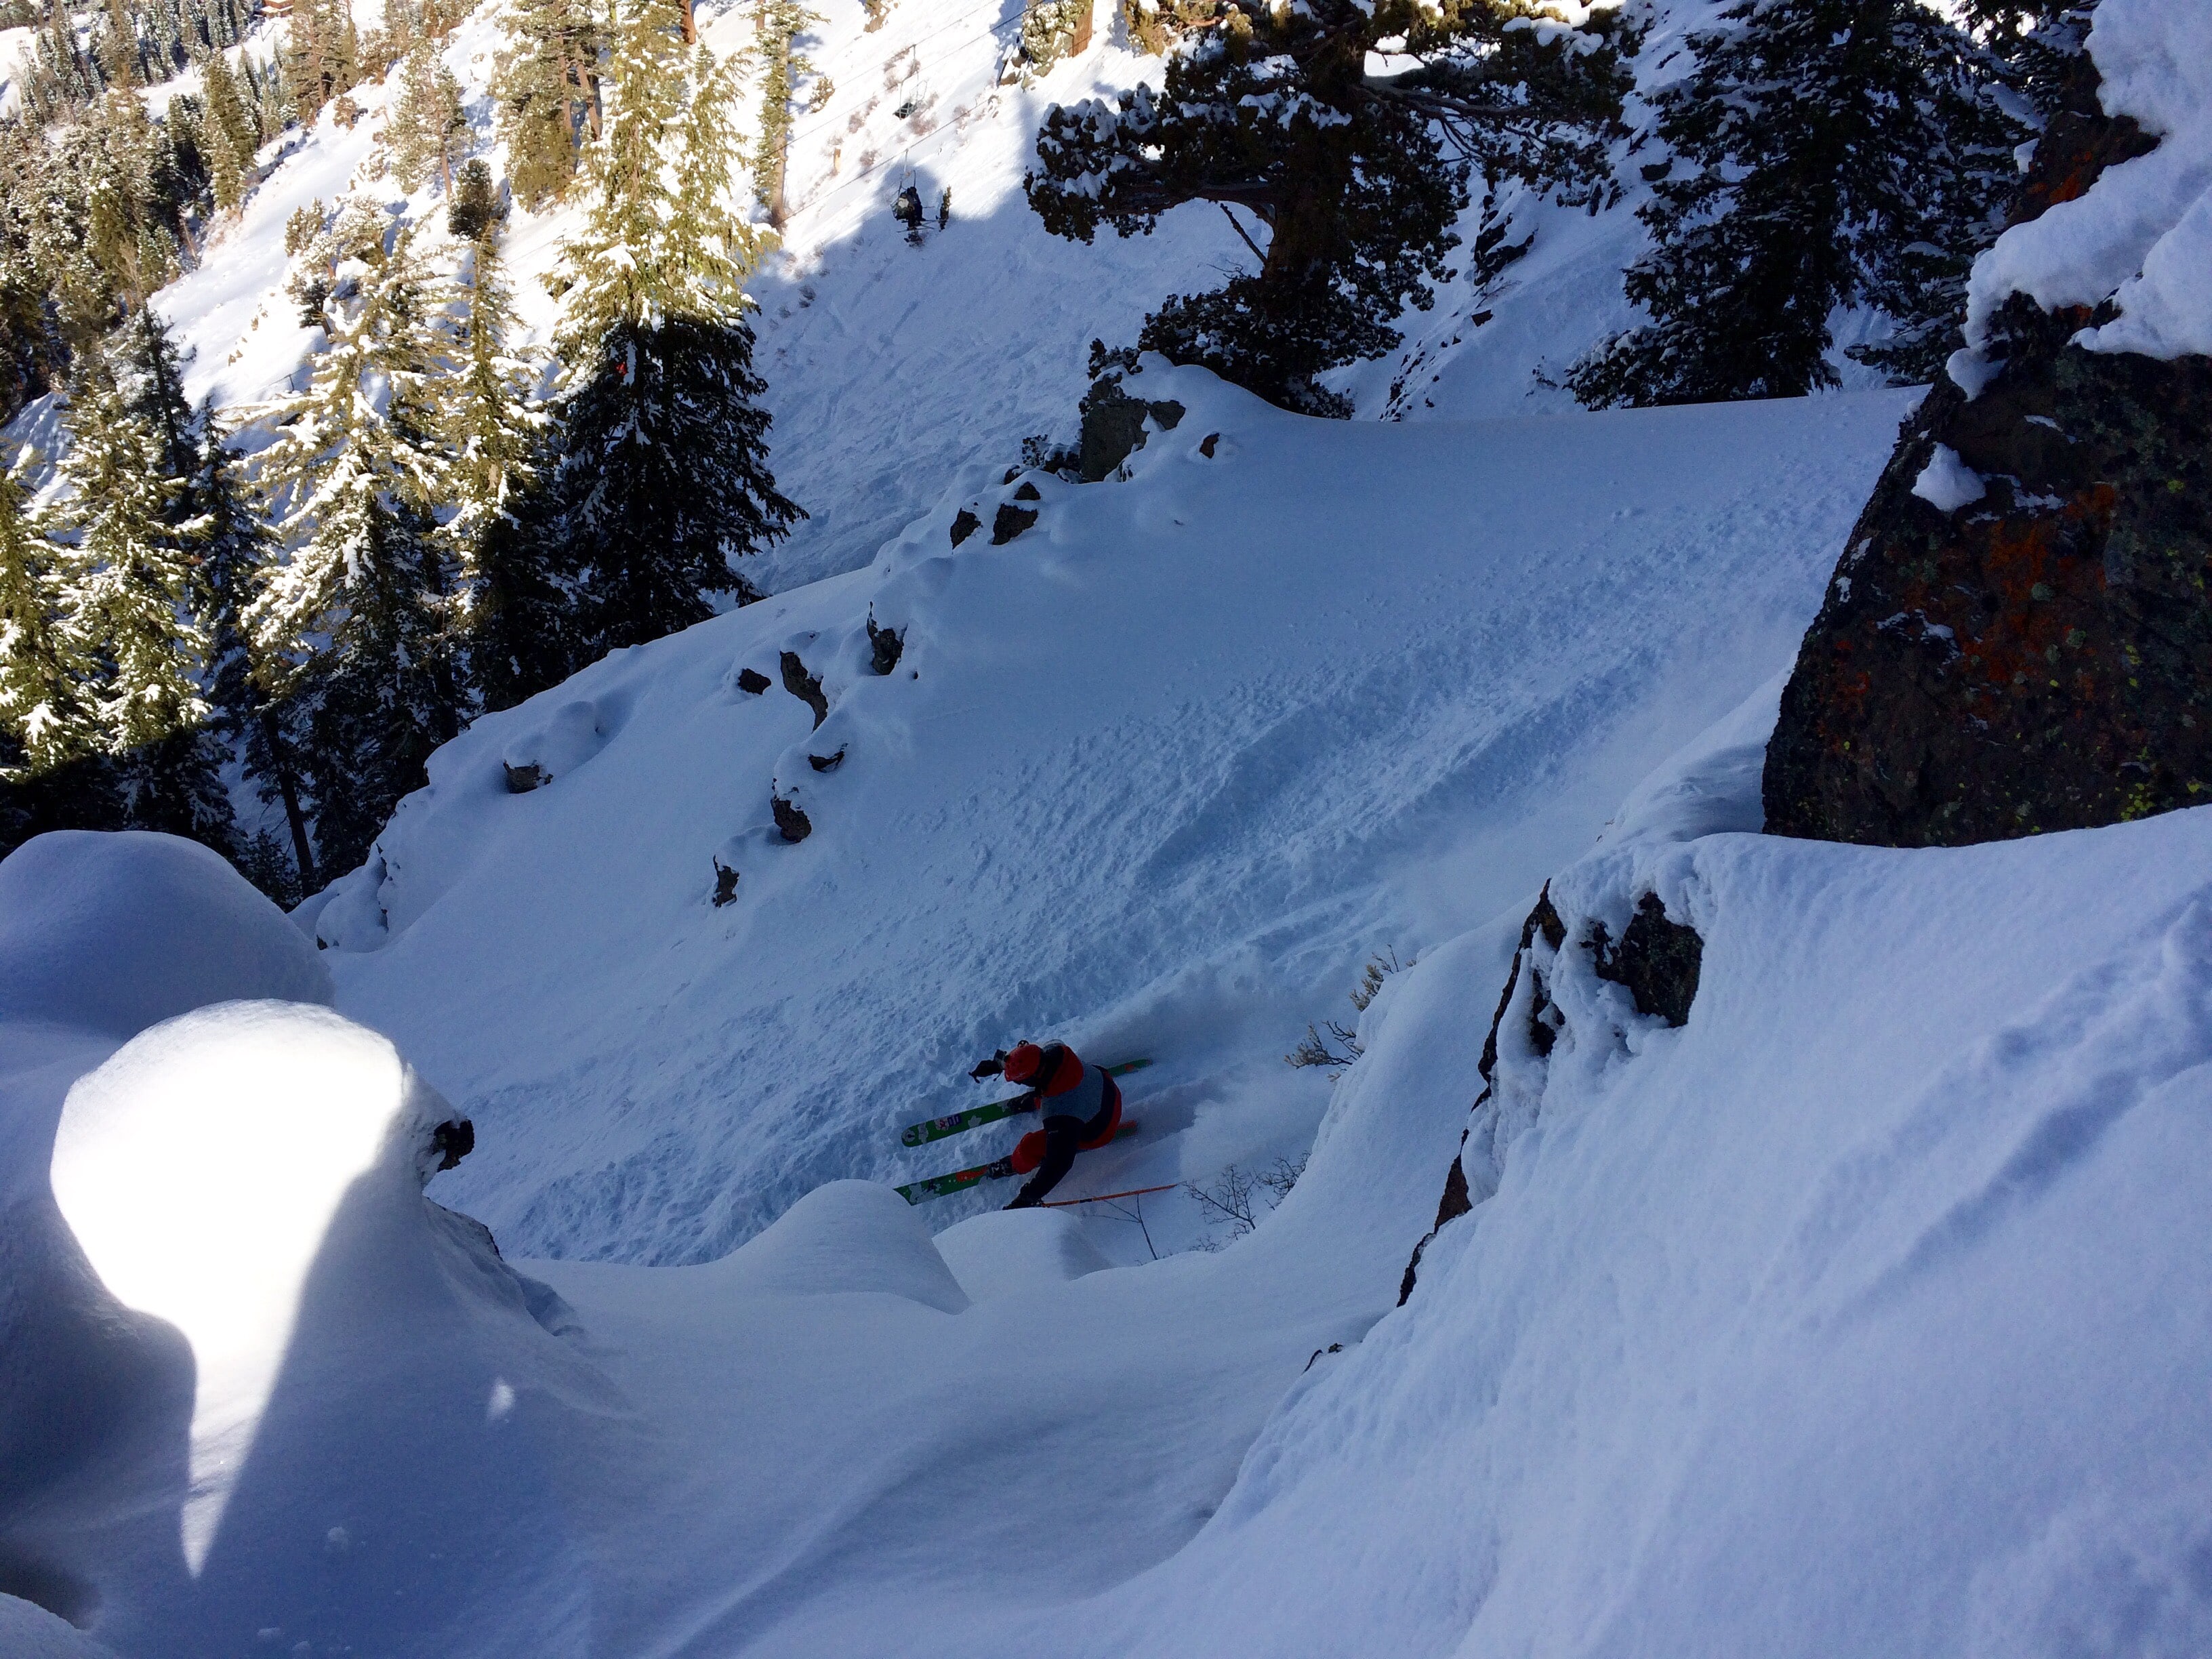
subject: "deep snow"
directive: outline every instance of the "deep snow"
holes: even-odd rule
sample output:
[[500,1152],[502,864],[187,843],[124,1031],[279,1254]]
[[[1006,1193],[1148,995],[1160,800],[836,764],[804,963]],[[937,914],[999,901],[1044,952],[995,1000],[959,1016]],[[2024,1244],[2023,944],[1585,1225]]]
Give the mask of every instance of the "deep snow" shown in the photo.
[[[988,449],[866,567],[605,662],[444,749],[373,861],[288,921],[204,850],[150,836],[52,836],[0,864],[0,1644],[11,1656],[1199,1654],[2198,1656],[2212,1648],[2212,812],[1953,851],[1827,846],[1754,835],[1764,744],[1789,659],[1908,397],[1406,426],[1320,425],[1153,363],[1136,383],[1185,405],[1123,483],[1038,481],[1027,504]],[[1180,1194],[1113,1213],[908,1207],[880,1184],[1006,1141],[1005,1127],[908,1155],[892,1133],[907,1118],[982,1097],[955,1079],[1018,1031],[1073,1036],[1095,1058],[1143,1048],[1135,1141],[1085,1158],[1066,1190],[1172,1180],[1310,1147],[1310,1161],[1279,1210],[1214,1253]],[[1653,892],[1705,945],[1688,1023],[1668,1030],[1597,978],[1584,940]],[[1416,956],[1358,1021],[1365,1054],[1334,1088],[1274,1059],[1378,947]],[[1536,941],[1500,1024],[1495,1093],[1469,1113],[1520,921],[1540,880],[1567,928]],[[795,650],[823,678],[827,720],[735,687]],[[477,1119],[478,1151],[430,1194],[491,1221],[489,1233],[420,1195],[441,1121]],[[1430,1242],[1405,1306],[1393,1305],[1460,1146],[1477,1206]],[[1548,1055],[1527,1039],[1540,968],[1566,1024]],[[867,619],[905,631],[891,676],[868,666]],[[812,817],[798,846],[770,830],[778,786]],[[741,872],[735,903],[710,902],[718,857]],[[502,761],[551,775],[510,795]]]
[[[611,659],[446,746],[362,870],[300,913],[330,945],[343,1008],[392,1036],[485,1131],[483,1150],[435,1189],[525,1253],[680,1262],[718,1256],[834,1176],[900,1182],[999,1155],[1013,1125],[908,1152],[899,1125],[996,1096],[965,1078],[974,1060],[1024,1032],[1062,1035],[1097,1060],[1154,1059],[1129,1091],[1139,1136],[1085,1161],[1092,1192],[1167,1182],[1296,1152],[1311,1135],[1327,1087],[1280,1063],[1309,1021],[1336,1013],[1370,951],[1417,952],[1516,904],[1593,836],[1643,770],[1784,665],[1911,393],[1482,423],[1352,426],[1285,416],[1205,374],[1154,365],[1133,384],[1189,411],[1134,456],[1127,483],[1003,485],[974,468],[866,571],[775,599]],[[504,762],[555,727],[595,752],[535,793],[508,794]],[[823,676],[833,708],[821,730],[779,681],[784,648]],[[988,529],[1023,487],[1040,490],[1037,526],[1001,547]],[[809,812],[813,835],[787,847],[769,826],[772,787]],[[867,668],[870,613],[906,639],[890,678]],[[740,872],[736,902],[712,906],[716,858]],[[955,549],[948,527],[968,507],[987,527]],[[933,1204],[941,1227],[990,1196]],[[775,683],[757,697],[734,687],[748,665]],[[1187,1243],[1196,1214],[1176,1204],[1169,1237]]]
[[[729,1257],[695,1267],[495,1263],[471,1229],[416,1200],[404,1155],[337,1204],[293,1321],[262,1323],[284,1364],[200,1576],[169,1566],[191,1498],[176,1404],[134,1463],[136,1506],[88,1516],[10,1506],[4,1548],[72,1570],[96,1633],[127,1654],[375,1651],[399,1654],[1417,1654],[2196,1655],[2212,1632],[2201,1563],[2212,1460],[2212,1295],[2185,1244],[2212,1223],[2210,811],[1968,850],[1903,853],[1703,832],[1756,815],[1756,744],[1771,686],[1655,773],[1598,847],[1551,882],[1571,942],[1546,964],[1568,1026],[1547,1061],[1503,1032],[1500,1099],[1474,1126],[1500,1154],[1497,1192],[1431,1243],[1410,1304],[1390,1306],[1466,1106],[1514,919],[1456,938],[1389,981],[1361,1025],[1369,1052],[1335,1091],[1304,1179],[1253,1236],[1220,1252],[1105,1268],[1091,1254],[1111,1224],[1053,1212],[979,1215],[939,1237],[881,1186],[830,1182]],[[269,1206],[270,1176],[293,1166],[321,1192],[351,1164],[248,1133],[277,1100],[249,1082],[270,1054],[379,1046],[324,1013],[247,1003],[155,1027],[72,1095],[57,1170],[159,1181],[236,1209],[238,1243],[198,1243],[156,1215],[101,1270],[118,1280],[158,1246],[187,1243],[202,1283],[251,1281],[314,1237]],[[1650,890],[1704,934],[1703,975],[1688,1025],[1671,1031],[1593,977],[1579,939]],[[203,1141],[240,1155],[174,1160],[129,1131],[181,1109]],[[242,1086],[178,1092],[147,1058],[183,1046]],[[404,1114],[409,1091],[385,1048],[367,1096]],[[311,1130],[330,1091],[294,1086],[289,1107]],[[108,1304],[46,1316],[79,1334]]]

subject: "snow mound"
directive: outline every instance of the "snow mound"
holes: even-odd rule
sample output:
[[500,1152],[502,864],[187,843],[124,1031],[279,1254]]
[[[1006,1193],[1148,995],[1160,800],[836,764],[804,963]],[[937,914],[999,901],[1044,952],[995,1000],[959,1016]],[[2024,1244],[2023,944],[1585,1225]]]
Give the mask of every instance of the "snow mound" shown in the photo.
[[462,1632],[456,1651],[567,1655],[583,1651],[571,1619],[577,1542],[554,1492],[560,1468],[603,1443],[614,1395],[573,1343],[573,1322],[556,1297],[507,1269],[482,1227],[423,1201],[435,1127],[451,1114],[383,1038],[317,1006],[258,1000],[201,1009],[143,1032],[70,1090],[53,1143],[52,1195],[93,1276],[54,1319],[132,1323],[185,1347],[184,1389],[149,1388],[128,1472],[106,1514],[36,1515],[29,1535],[74,1576],[125,1651],[243,1651],[276,1628],[289,1647],[420,1653]]
[[0,1592],[0,1650],[10,1659],[113,1659],[112,1650],[84,1635],[65,1621],[31,1602]]
[[2132,116],[2160,143],[2149,153],[2106,169],[2085,193],[2008,231],[1977,260],[1970,283],[1967,320],[1968,362],[1955,364],[1953,374],[1971,391],[1978,372],[1971,355],[1985,343],[1988,323],[2012,292],[2026,293],[2045,309],[2116,302],[2118,318],[2076,337],[2089,349],[2167,358],[2212,352],[2212,7],[2199,0],[2106,0],[2097,9],[2087,45],[2102,78],[2099,98],[2107,114]]
[[543,726],[509,743],[501,753],[509,789],[520,792],[549,783],[569,773],[597,753],[607,739],[606,722],[598,705],[580,700],[556,708]]
[[897,1297],[949,1313],[961,1312],[970,1301],[913,1207],[889,1188],[863,1181],[837,1181],[816,1188],[747,1244],[708,1269],[719,1283],[750,1293],[790,1297],[848,1293],[881,1293]]
[[[1535,945],[1501,1024],[1497,1097],[1474,1113],[1470,1164],[1498,1119],[1496,1190],[1431,1243],[1410,1304],[1295,1383],[1216,1516],[1176,1558],[1082,1609],[1080,1653],[1217,1649],[1252,1654],[1481,1653],[2058,1656],[2203,1652],[2212,1597],[2202,1565],[2212,1494],[2212,1292],[2186,1247],[2212,1220],[2212,810],[1959,851],[1899,852],[1731,835],[1601,848],[1552,880],[1565,942]],[[1645,892],[1703,935],[1701,973],[1686,1026],[1671,1030],[1594,972],[1589,925],[1620,929]],[[1455,1044],[1485,985],[1470,976],[1459,1005],[1399,1006],[1370,1039],[1362,1071]],[[1547,1054],[1526,1041],[1535,973],[1565,1022]],[[1326,1134],[1290,1206],[1328,1180],[1340,1149]]]
[[34,836],[0,863],[0,1021],[42,1021],[125,1037],[165,1018],[215,1001],[260,997],[328,1004],[331,982],[316,952],[277,909],[216,854],[193,842],[157,833],[62,831]]
[[969,1218],[936,1236],[937,1248],[969,1297],[977,1303],[1065,1284],[1112,1265],[1085,1231],[1084,1224],[1064,1210],[1037,1209],[986,1212]]

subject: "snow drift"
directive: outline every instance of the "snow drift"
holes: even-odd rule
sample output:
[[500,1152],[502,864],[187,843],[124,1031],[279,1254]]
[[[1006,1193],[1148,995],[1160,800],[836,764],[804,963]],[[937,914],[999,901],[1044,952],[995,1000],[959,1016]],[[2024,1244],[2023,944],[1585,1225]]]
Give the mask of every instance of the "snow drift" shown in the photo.
[[9,1154],[0,1250],[9,1293],[0,1393],[0,1586],[99,1631],[125,1652],[231,1652],[260,1641],[368,1644],[384,1651],[434,1652],[470,1628],[495,1629],[539,1653],[577,1651],[568,1597],[580,1542],[560,1513],[556,1473],[585,1455],[576,1419],[605,1413],[614,1397],[575,1347],[559,1299],[504,1267],[483,1230],[421,1199],[448,1110],[381,1039],[307,1000],[328,995],[328,979],[307,938],[206,849],[161,836],[42,836],[0,865],[6,921],[0,944],[0,1091]]

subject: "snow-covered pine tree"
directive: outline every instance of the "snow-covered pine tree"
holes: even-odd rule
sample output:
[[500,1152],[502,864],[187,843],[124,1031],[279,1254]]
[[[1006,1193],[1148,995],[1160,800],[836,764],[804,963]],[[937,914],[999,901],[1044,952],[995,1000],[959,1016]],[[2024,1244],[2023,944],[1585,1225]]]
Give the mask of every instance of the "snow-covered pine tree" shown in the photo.
[[422,40],[410,51],[401,67],[399,88],[387,122],[386,140],[393,173],[404,190],[415,191],[434,171],[442,189],[450,192],[453,167],[466,149],[469,130],[458,81],[446,64],[437,44]]
[[179,481],[169,519],[180,524],[197,512],[189,484],[199,465],[200,440],[193,410],[183,392],[184,360],[162,319],[149,307],[142,307],[121,330],[115,344],[126,410],[152,432],[156,441],[159,469],[163,477]]
[[219,776],[221,751],[205,731],[210,714],[201,683],[208,647],[192,524],[179,524],[178,505],[187,481],[166,471],[162,437],[133,406],[133,392],[105,352],[82,354],[72,379],[65,421],[71,440],[60,466],[70,490],[59,512],[75,542],[64,559],[64,626],[94,670],[82,692],[96,739],[111,760],[125,823],[188,836],[226,850],[231,841],[231,813]]
[[456,512],[445,526],[459,575],[456,623],[466,642],[471,680],[485,708],[504,708],[565,677],[577,665],[574,604],[562,580],[558,539],[543,533],[538,469],[550,422],[531,397],[539,369],[508,348],[514,318],[496,242],[488,235],[470,250],[460,370],[442,382],[448,444],[453,453]]
[[96,746],[93,726],[78,694],[91,669],[62,620],[63,560],[67,551],[52,543],[30,507],[15,470],[0,471],[0,857],[33,835],[58,829],[111,829],[121,823],[110,765]]
[[87,252],[106,281],[108,292],[133,309],[176,273],[178,264],[169,213],[160,204],[154,180],[159,139],[142,100],[134,93],[118,91],[106,95],[84,125],[88,143],[78,152],[89,162],[85,234]]
[[268,859],[241,858],[241,867],[280,901],[314,890],[319,884],[303,805],[295,749],[299,708],[272,696],[246,626],[246,609],[275,552],[266,526],[249,500],[213,408],[204,405],[198,416],[200,447],[191,495],[200,513],[198,542],[208,613],[209,658],[207,684],[215,729],[237,754],[263,803],[282,803],[291,846],[289,880],[275,880]]
[[[239,88],[239,76],[230,74],[230,60],[217,50],[200,69],[207,87],[204,93],[208,108],[207,128],[221,128],[240,173],[252,167],[253,151],[261,149],[261,135]],[[221,200],[216,206],[231,206]]]
[[468,241],[482,241],[494,235],[503,213],[489,165],[480,158],[471,158],[456,171],[454,188],[447,204],[447,224],[452,234]]
[[449,617],[453,574],[433,514],[452,494],[452,460],[438,424],[434,380],[446,371],[433,324],[433,285],[403,228],[351,254],[323,307],[329,347],[314,359],[308,388],[271,412],[283,436],[264,453],[262,479],[288,546],[283,561],[265,564],[247,624],[279,697],[299,700],[307,740],[300,761],[313,803],[318,861],[324,870],[349,867],[362,857],[402,794],[421,785],[428,754],[459,730],[463,709]]
[[580,140],[587,132],[596,137],[600,126],[599,81],[607,27],[589,0],[517,0],[507,10],[507,42],[497,62],[490,91],[496,107],[496,131],[507,149],[510,180],[516,198],[533,210],[566,196],[577,172]]
[[[797,0],[752,0],[755,41],[748,55],[761,74],[760,128],[752,158],[755,197],[773,226],[781,227],[787,215],[785,191],[788,143],[800,85],[806,84],[805,108],[819,109],[833,94],[832,85],[796,47],[797,39],[820,17]],[[696,39],[686,0],[684,40]]]
[[322,107],[356,85],[360,78],[360,42],[346,0],[298,0],[292,13],[285,61],[286,79],[294,98],[298,119],[304,125],[313,125]]
[[588,156],[592,207],[582,232],[566,251],[576,280],[556,346],[565,367],[562,449],[554,479],[561,528],[574,562],[587,645],[595,652],[659,636],[711,615],[709,593],[752,593],[731,560],[781,538],[801,511],[777,491],[765,460],[769,416],[757,402],[765,386],[752,369],[753,338],[742,288],[757,246],[729,192],[739,140],[732,121],[728,70],[702,48],[686,52],[675,0],[637,0],[625,8],[610,74],[607,123]]
[[76,636],[63,624],[63,565],[67,550],[52,542],[33,513],[14,468],[0,472],[0,728],[8,740],[0,774],[17,781],[32,774],[46,772],[95,749],[92,724],[79,691],[91,668]]
[[1997,66],[1966,32],[1918,0],[1741,0],[1722,15],[1727,27],[1692,37],[1695,72],[1655,95],[1657,131],[1672,156],[1650,167],[1655,196],[1640,211],[1655,246],[1626,273],[1626,291],[1654,320],[1585,356],[1566,377],[1578,400],[1595,407],[1796,395],[1839,382],[1827,356],[1838,307],[1869,306],[1892,319],[1891,340],[1853,353],[1905,384],[1930,379],[1955,343],[1964,281],[1974,254],[1993,237],[2016,173],[2010,151],[2025,134],[1997,106]]
[[[1516,177],[1579,203],[1611,190],[1606,155],[1628,82],[1620,59],[1635,41],[1618,11],[1595,11],[1582,29],[1533,29],[1528,9],[1510,0],[1467,0],[1436,9],[1413,0],[1213,0],[1168,58],[1164,90],[1141,86],[1111,108],[1096,100],[1047,112],[1024,190],[1048,231],[1088,242],[1103,222],[1124,235],[1149,230],[1160,214],[1188,200],[1216,202],[1252,251],[1259,267],[1209,294],[1174,296],[1146,319],[1138,343],[1179,361],[1201,363],[1288,408],[1341,416],[1350,405],[1314,381],[1317,372],[1390,349],[1401,337],[1391,324],[1405,305],[1429,306],[1431,283],[1444,277],[1469,166],[1492,180]],[[1387,40],[1407,70],[1375,75],[1368,66]]]
[[49,319],[50,285],[35,253],[36,228],[44,202],[42,173],[49,155],[46,143],[21,122],[0,123],[0,424],[11,420],[28,399],[43,393],[58,367],[62,348]]

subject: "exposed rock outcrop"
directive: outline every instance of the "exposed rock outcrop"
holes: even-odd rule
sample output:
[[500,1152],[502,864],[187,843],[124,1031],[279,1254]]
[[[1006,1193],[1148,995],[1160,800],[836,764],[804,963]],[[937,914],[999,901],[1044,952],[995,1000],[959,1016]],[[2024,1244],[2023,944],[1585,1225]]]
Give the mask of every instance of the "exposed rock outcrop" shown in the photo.
[[[1903,429],[1898,448],[1853,532],[1785,690],[1763,779],[1766,829],[1785,835],[1896,846],[1955,845],[2126,820],[2212,799],[2212,366],[2201,356],[2167,362],[2071,344],[2078,330],[2110,319],[2110,307],[2045,310],[2017,293],[1995,317],[1984,356],[2002,361],[1974,398],[1946,376]],[[2081,196],[2105,169],[2154,147],[2131,119],[2103,115],[2088,77],[2039,143],[2018,218]]]
[[772,794],[771,807],[775,827],[785,841],[794,844],[804,841],[813,831],[811,819],[803,809],[777,792]]
[[807,704],[812,712],[814,727],[817,729],[827,717],[829,707],[820,678],[808,672],[802,659],[795,652],[783,651],[780,657],[780,668],[784,687],[791,694]]
[[1172,430],[1186,414],[1183,405],[1170,399],[1151,402],[1134,397],[1123,388],[1121,376],[1115,374],[1097,380],[1081,401],[1079,470],[1081,482],[1098,482],[1112,475],[1145,441],[1147,416],[1161,431]]
[[1602,921],[1592,921],[1589,937],[1596,976],[1628,988],[1639,1013],[1663,1018],[1673,1028],[1685,1025],[1697,991],[1702,960],[1703,940],[1692,927],[1669,920],[1656,894],[1644,893],[1616,949]]
[[[1414,1289],[1423,1254],[1443,1227],[1470,1212],[1496,1188],[1495,1164],[1506,1143],[1497,1121],[1500,1093],[1514,1096],[1500,1073],[1502,1046],[1521,1055],[1524,1073],[1516,1087],[1524,1097],[1528,1091],[1526,1061],[1546,1061],[1567,1029],[1567,1018],[1552,994],[1552,974],[1568,972],[1569,924],[1553,902],[1548,883],[1526,920],[1478,1063],[1484,1086],[1470,1109],[1472,1121],[1448,1170],[1434,1225],[1415,1247],[1401,1279],[1399,1301],[1401,1306]],[[1628,989],[1639,1013],[1677,1027],[1686,1024],[1698,983],[1704,940],[1692,927],[1670,919],[1656,893],[1641,893],[1617,945],[1602,921],[1592,917],[1583,930],[1579,947],[1589,955],[1589,973]],[[1492,1172],[1480,1182],[1470,1180],[1467,1157],[1478,1131],[1478,1166],[1488,1158]]]
[[903,651],[903,631],[878,626],[872,608],[866,618],[866,629],[871,647],[871,666],[878,676],[889,676],[896,668]]

